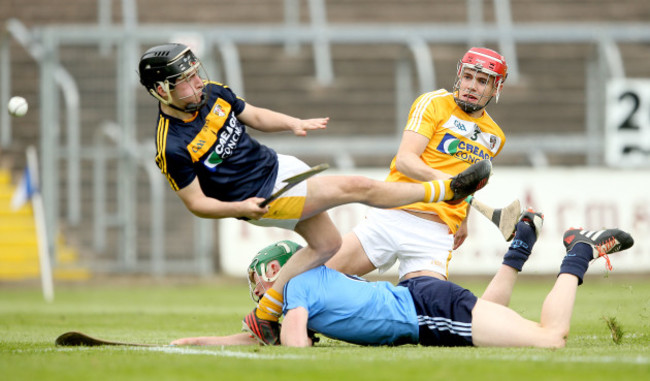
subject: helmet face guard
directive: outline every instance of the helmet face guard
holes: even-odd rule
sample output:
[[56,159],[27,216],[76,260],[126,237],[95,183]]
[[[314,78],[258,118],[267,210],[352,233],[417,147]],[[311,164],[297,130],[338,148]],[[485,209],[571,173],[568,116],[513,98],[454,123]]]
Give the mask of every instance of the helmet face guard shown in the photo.
[[[492,94],[476,94],[479,98],[478,103],[473,103],[467,102],[459,98],[459,93],[462,77],[466,70],[471,70],[479,73],[484,73],[488,75],[488,81],[493,78],[493,90],[495,90],[495,96],[497,104],[507,75],[507,65],[504,57],[495,51],[487,48],[471,48],[458,63],[457,72],[457,76],[454,84],[453,91],[456,103],[466,112],[475,112],[485,107],[491,99]],[[480,104],[483,97],[491,97],[482,107]]]
[[[171,92],[180,81],[188,81],[191,76],[195,74],[199,76],[204,82],[208,81],[208,77],[200,61],[188,47],[182,44],[166,44],[153,47],[145,52],[140,61],[139,68],[140,82],[149,92],[153,96],[161,102],[171,107],[184,112],[194,112],[204,105],[206,101],[203,91],[200,95],[200,101],[197,103],[189,103],[182,109],[172,104],[172,100]],[[161,86],[167,95],[164,99],[157,91],[157,86]],[[187,97],[199,95],[195,92]]]
[[272,277],[267,277],[267,266],[272,262],[276,260],[278,261],[281,267],[290,259],[290,257],[303,247],[298,244],[288,240],[284,240],[268,246],[263,249],[255,255],[248,267],[248,281],[251,298],[257,303],[260,298],[253,294],[258,282],[256,278],[265,282],[272,282],[276,280],[279,275],[279,272]]

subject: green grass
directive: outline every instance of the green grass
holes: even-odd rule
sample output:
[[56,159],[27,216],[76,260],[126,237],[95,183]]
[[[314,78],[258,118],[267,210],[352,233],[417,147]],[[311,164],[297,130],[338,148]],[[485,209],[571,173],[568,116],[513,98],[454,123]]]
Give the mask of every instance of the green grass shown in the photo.
[[[614,274],[608,278],[589,278],[579,290],[571,334],[566,348],[560,350],[483,348],[426,348],[417,346],[366,348],[324,339],[317,347],[304,349],[257,347],[182,347],[147,349],[128,347],[63,348],[53,346],[54,339],[65,331],[78,330],[103,339],[145,342],[164,345],[177,337],[239,333],[241,317],[253,308],[246,285],[239,281],[203,284],[125,283],[70,285],[58,286],[54,304],[44,304],[38,286],[20,287],[0,284],[0,371],[2,380],[178,380],[201,379],[230,380],[256,379],[267,380],[307,379],[312,380],[488,380],[621,380],[650,379],[650,280]],[[512,307],[526,317],[537,320],[543,299],[554,279],[527,279],[522,277],[513,296]],[[619,344],[614,344],[605,318],[614,318],[625,334]],[[486,282],[463,283],[479,295]]]

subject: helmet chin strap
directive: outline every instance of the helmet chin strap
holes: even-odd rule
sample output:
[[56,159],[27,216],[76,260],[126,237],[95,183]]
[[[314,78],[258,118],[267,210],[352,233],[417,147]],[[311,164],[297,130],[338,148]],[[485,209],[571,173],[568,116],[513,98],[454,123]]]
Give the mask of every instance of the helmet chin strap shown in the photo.
[[201,100],[200,102],[196,103],[189,103],[185,105],[185,108],[181,108],[171,103],[168,104],[168,106],[179,111],[187,113],[193,113],[197,111],[203,106],[207,103],[206,102],[205,95],[202,95]]
[[[263,262],[260,266],[260,270],[263,274],[260,274],[255,271],[259,278],[268,283],[273,282],[279,277],[281,269],[273,276],[269,277],[266,275],[267,271],[266,265]],[[249,276],[249,289],[250,295],[252,299],[255,303],[259,302],[260,297],[257,297],[254,293],[257,284],[253,284]],[[262,285],[265,293],[267,289]]]
[[473,113],[481,110],[485,108],[490,102],[492,98],[486,102],[486,104],[482,106],[480,106],[477,104],[466,102],[461,100],[457,98],[453,98],[458,106],[465,112],[469,114],[469,113]]
[[[498,77],[490,73],[486,73],[489,77],[493,77],[494,81],[493,85],[496,90],[486,103],[482,107],[478,104],[473,103],[464,101],[457,97],[460,91],[460,84],[461,80],[460,75],[462,70],[464,70],[462,65],[459,63],[459,73],[453,87],[454,97],[455,102],[464,112],[469,113],[473,113],[481,110],[485,108],[490,103],[493,98],[496,98],[496,102],[498,103],[499,98],[503,84],[503,79],[498,79]],[[481,99],[486,95],[480,95]],[[470,68],[472,70],[479,70]],[[477,80],[474,78],[474,82]],[[485,94],[485,91],[482,93]]]

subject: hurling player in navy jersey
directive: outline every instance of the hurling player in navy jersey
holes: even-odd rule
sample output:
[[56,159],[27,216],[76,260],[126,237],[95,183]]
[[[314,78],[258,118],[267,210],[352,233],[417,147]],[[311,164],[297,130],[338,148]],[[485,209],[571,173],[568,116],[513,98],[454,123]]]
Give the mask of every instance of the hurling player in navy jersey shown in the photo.
[[282,290],[286,282],[294,276],[324,263],[338,250],[341,244],[341,237],[325,210],[346,203],[358,202],[381,208],[390,208],[422,201],[428,202],[459,201],[484,186],[491,173],[490,160],[480,161],[453,178],[421,183],[388,183],[357,176],[316,176],[299,184],[264,208],[259,205],[263,200],[284,185],[283,180],[309,169],[306,164],[294,157],[279,154],[247,135],[246,127],[265,132],[291,131],[294,135],[303,136],[310,130],[325,129],[330,118],[301,119],[248,104],[225,85],[209,81],[199,60],[187,46],[180,44],[166,44],[149,48],[141,58],[139,65],[140,82],[159,103],[156,138],[156,163],[167,178],[172,188],[192,213],[203,218],[239,218],[261,226],[273,226],[294,230],[308,242],[287,264],[272,288],[266,292],[256,309],[244,319],[244,328],[266,345],[279,342],[279,317],[282,313],[283,299]]

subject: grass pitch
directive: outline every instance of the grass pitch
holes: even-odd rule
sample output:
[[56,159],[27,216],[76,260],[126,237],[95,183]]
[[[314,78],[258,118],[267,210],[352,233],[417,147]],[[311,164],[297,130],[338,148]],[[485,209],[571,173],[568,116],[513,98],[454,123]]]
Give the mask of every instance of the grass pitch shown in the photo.
[[[607,380],[650,379],[650,279],[614,274],[608,278],[588,278],[579,289],[570,338],[566,348],[559,350],[488,348],[361,347],[325,339],[315,348],[295,349],[275,347],[163,347],[172,340],[184,336],[222,335],[240,332],[241,318],[253,308],[246,284],[240,281],[193,284],[98,282],[82,285],[58,285],[54,304],[43,303],[38,286],[19,287],[0,283],[0,367],[3,380],[173,380],[204,379],[229,380],[257,379],[266,380],[430,380],[434,379],[475,380]],[[525,317],[538,320],[542,302],[554,279],[528,279],[523,275],[515,290],[511,306]],[[64,348],[54,346],[54,340],[60,333],[76,329],[102,339],[160,344],[157,348],[120,347]],[[613,341],[607,319],[614,318],[623,335],[618,345]],[[459,283],[480,295],[488,281],[463,282]]]

